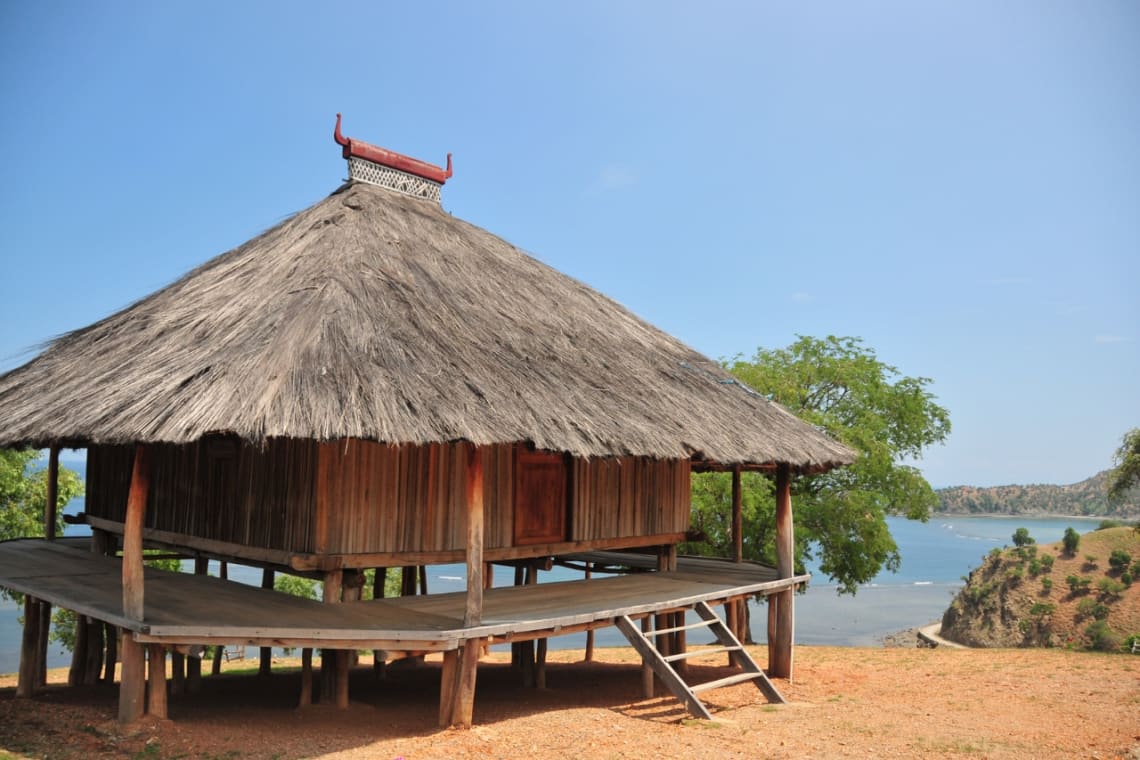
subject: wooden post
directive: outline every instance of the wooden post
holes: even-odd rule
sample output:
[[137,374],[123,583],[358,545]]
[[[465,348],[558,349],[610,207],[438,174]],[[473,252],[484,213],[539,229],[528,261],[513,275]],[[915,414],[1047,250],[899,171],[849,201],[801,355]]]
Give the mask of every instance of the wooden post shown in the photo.
[[[483,605],[483,569],[484,517],[482,453],[477,445],[469,443],[467,449],[465,487],[466,539],[466,560],[467,584],[463,623],[464,627],[478,626],[481,621]],[[475,638],[464,640],[455,658],[445,655],[443,676],[454,685],[441,680],[441,724],[470,727],[473,720],[473,706],[478,662],[483,640]]]
[[[374,600],[384,598],[386,593],[385,589],[388,570],[387,566],[374,569],[373,596]],[[386,675],[386,652],[382,650],[373,650],[373,669],[374,677],[378,680],[383,679]]]
[[454,712],[455,692],[457,685],[457,668],[460,650],[448,650],[443,653],[443,660],[441,670],[440,693],[440,704],[438,722],[440,727],[449,727],[452,723],[452,717]]
[[742,507],[741,466],[738,464],[733,466],[732,477],[732,523],[733,561],[739,563],[743,561],[743,540]]
[[76,620],[74,644],[68,678],[68,685],[74,687],[84,683],[87,672],[88,630],[88,618],[83,615],[76,615]]
[[[95,625],[100,627],[96,635],[101,641],[105,636],[106,656],[103,666],[103,682],[110,684],[114,682],[116,668],[118,660],[118,637],[119,629],[111,624],[95,621]],[[97,644],[97,651],[92,654],[91,662],[95,662],[102,652],[102,646]],[[99,667],[96,663],[88,672],[93,673],[97,681]],[[89,653],[93,651],[89,642]]]
[[302,648],[301,690],[299,704],[300,707],[309,706],[312,702],[312,686],[313,682],[312,671],[312,648]]
[[118,720],[122,723],[132,723],[144,715],[146,686],[145,646],[135,641],[131,632],[125,629],[122,635],[121,658],[122,665],[121,672]]
[[45,601],[41,600],[39,607],[40,622],[37,632],[37,638],[35,656],[35,683],[37,689],[46,686],[47,669],[46,664],[51,624],[51,615],[52,605]]
[[[793,675],[794,609],[794,590],[788,589],[769,598],[776,601],[774,608],[769,604],[769,675],[791,679]],[[788,464],[780,464],[777,469],[776,486],[776,530],[777,574],[780,579],[794,576],[794,530],[791,497],[791,473]]]
[[[595,630],[591,628],[586,634],[586,642],[584,660],[589,663],[594,660]],[[585,579],[590,580],[592,576],[592,562],[586,562],[585,567]]]
[[17,698],[29,698],[33,695],[36,686],[38,667],[36,656],[36,650],[39,638],[39,628],[41,620],[39,612],[39,600],[29,595],[24,595],[24,624],[19,664],[16,694]]
[[[124,523],[122,568],[123,610],[125,618],[141,622],[144,618],[144,591],[143,532],[149,485],[149,452],[145,446],[139,444],[135,450],[132,474]],[[119,705],[119,722],[130,723],[143,716],[145,705],[145,647],[134,640],[130,631],[123,631],[121,656],[122,664]]]
[[[644,698],[649,699],[654,698],[654,673],[652,667],[644,656],[642,659],[642,685]],[[647,638],[651,632],[651,617],[647,615],[641,619],[641,628],[642,632]]]
[[[321,648],[319,704],[334,704],[339,690],[338,682],[340,677],[341,661],[334,650]],[[335,604],[341,602],[343,591],[343,570],[333,570],[324,573],[322,602],[326,604]]]
[[167,686],[166,655],[165,648],[160,644],[151,644],[147,646],[148,660],[148,698],[147,713],[152,717],[160,719],[167,719]]
[[[259,676],[267,676],[271,674],[272,656],[272,647],[261,647],[259,651]],[[273,570],[263,569],[261,588],[271,590],[274,588],[275,574]]]
[[172,651],[171,656],[171,673],[170,692],[173,697],[184,693],[186,688],[186,655],[177,651]]
[[464,614],[464,628],[478,625],[481,621],[483,602],[483,580],[484,516],[482,455],[480,449],[473,444],[468,444],[465,489],[466,515],[466,555],[467,589]]

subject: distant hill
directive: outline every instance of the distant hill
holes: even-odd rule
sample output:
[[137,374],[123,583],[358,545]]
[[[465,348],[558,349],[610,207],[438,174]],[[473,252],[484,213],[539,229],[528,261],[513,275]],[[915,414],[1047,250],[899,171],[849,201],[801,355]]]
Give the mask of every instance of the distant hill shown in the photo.
[[1132,489],[1122,503],[1109,505],[1106,495],[1107,470],[1081,482],[1069,485],[1011,485],[981,488],[970,486],[958,486],[936,490],[939,501],[938,512],[950,514],[989,514],[1038,516],[1051,515],[1130,518],[1140,516],[1140,487]]
[[[1140,635],[1140,583],[1133,579],[1134,572],[1140,574],[1140,534],[1129,526],[1098,530],[1082,535],[1076,552],[1072,556],[1063,552],[1061,543],[1020,548],[994,549],[970,575],[942,618],[941,636],[974,647],[1061,646],[1114,651],[1132,635]],[[1122,553],[1123,567],[1114,568],[1111,561],[1114,553]]]

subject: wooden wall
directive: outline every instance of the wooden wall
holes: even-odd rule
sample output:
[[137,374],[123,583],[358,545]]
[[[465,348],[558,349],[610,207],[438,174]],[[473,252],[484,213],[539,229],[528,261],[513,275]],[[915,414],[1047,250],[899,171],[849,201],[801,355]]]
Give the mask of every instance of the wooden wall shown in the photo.
[[[452,551],[464,548],[464,497],[465,459],[462,445],[393,446],[358,440],[321,443],[275,439],[258,449],[232,439],[217,437],[186,446],[155,445],[151,451],[152,482],[146,517],[147,527],[194,537],[299,553],[336,554]],[[567,541],[587,541],[682,533],[689,527],[689,461],[623,458],[603,460],[574,460],[569,468]],[[516,455],[513,445],[483,448],[485,524],[485,547],[492,549],[512,546]],[[123,521],[133,453],[130,446],[92,446],[88,451],[87,511],[92,515],[119,522]]]

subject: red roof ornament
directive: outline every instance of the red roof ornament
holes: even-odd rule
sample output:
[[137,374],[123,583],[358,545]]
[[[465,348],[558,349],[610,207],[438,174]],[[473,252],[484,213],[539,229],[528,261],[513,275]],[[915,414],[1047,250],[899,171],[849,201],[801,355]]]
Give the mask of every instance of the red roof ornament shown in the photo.
[[407,173],[442,185],[452,174],[452,155],[447,153],[447,169],[361,141],[344,137],[341,132],[341,114],[338,112],[334,134],[335,141],[343,147],[342,155],[345,159],[358,158]]

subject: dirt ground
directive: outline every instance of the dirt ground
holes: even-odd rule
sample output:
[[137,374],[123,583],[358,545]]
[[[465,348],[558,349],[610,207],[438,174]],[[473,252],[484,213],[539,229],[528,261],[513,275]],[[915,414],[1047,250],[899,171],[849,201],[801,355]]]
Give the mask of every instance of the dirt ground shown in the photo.
[[[790,704],[769,706],[751,683],[704,693],[715,720],[693,720],[669,695],[648,700],[641,698],[637,655],[626,649],[599,649],[596,663],[583,663],[581,651],[551,651],[546,690],[524,689],[502,654],[493,654],[480,663],[473,729],[437,729],[439,664],[431,660],[418,667],[391,667],[386,679],[377,683],[367,662],[353,672],[351,706],[342,712],[326,705],[296,709],[300,677],[283,663],[271,677],[234,671],[205,679],[199,694],[171,698],[169,721],[144,720],[125,729],[115,722],[115,688],[72,689],[56,684],[29,701],[14,699],[14,677],[0,677],[0,758],[354,758],[420,760],[430,758],[749,758],[940,757],[959,755],[1002,758],[1140,758],[1140,656],[1095,654],[1057,650],[964,650],[901,648],[797,647],[794,682],[776,681]],[[729,674],[722,656],[696,662],[701,681]],[[763,665],[766,650],[758,647],[754,654]]]

